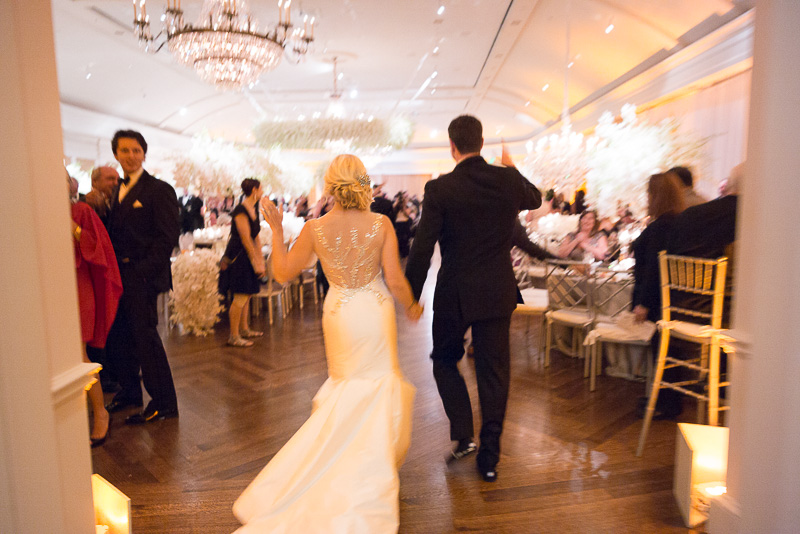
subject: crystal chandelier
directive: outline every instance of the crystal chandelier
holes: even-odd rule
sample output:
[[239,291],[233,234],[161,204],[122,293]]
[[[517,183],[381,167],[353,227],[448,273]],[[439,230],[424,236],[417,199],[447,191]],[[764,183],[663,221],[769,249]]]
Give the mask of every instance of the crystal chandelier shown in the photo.
[[[194,68],[202,79],[223,90],[236,90],[255,83],[261,75],[276,68],[285,54],[298,61],[308,52],[309,46],[314,40],[314,18],[303,16],[303,27],[294,26],[291,21],[291,0],[278,0],[279,22],[271,29],[259,34],[257,23],[251,16],[245,0],[204,0],[201,17],[196,25],[185,23],[180,0],[168,0],[165,12],[161,19],[164,23],[164,28],[156,37],[152,36],[147,11],[146,0],[133,0],[134,14],[134,30],[141,47],[146,51],[156,53],[167,43],[169,49],[180,63]],[[165,34],[165,40],[156,46],[156,40]]]

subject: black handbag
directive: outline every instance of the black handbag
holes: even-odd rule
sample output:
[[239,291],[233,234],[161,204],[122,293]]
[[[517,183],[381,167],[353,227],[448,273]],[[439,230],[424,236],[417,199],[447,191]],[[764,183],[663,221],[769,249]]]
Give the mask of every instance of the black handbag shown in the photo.
[[231,259],[223,255],[219,263],[218,292],[222,295],[226,297],[230,289],[230,278],[231,274],[230,267],[238,258],[241,252]]

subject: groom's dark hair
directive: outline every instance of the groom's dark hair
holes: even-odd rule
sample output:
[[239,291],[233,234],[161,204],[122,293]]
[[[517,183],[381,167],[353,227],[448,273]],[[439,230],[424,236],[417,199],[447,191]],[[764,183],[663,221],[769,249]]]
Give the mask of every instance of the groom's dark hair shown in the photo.
[[480,152],[483,144],[482,127],[481,123],[476,117],[469,115],[462,115],[452,120],[448,128],[449,139],[450,138],[458,151],[462,154]]

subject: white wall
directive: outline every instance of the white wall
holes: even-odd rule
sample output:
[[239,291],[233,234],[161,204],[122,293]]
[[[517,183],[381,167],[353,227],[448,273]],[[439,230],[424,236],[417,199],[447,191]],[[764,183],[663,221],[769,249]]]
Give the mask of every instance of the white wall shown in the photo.
[[4,166],[0,183],[4,196],[0,236],[0,363],[0,495],[2,499],[0,531],[17,534],[34,533],[90,533],[94,527],[90,480],[91,466],[85,398],[83,392],[87,370],[81,359],[77,298],[65,173],[62,163],[62,143],[50,0],[0,1],[0,125],[0,160]]

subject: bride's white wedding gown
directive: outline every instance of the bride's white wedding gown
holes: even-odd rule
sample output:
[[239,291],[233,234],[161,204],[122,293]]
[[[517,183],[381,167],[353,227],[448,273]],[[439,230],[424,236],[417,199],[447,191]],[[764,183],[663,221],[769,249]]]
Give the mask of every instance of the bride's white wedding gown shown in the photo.
[[389,223],[385,229],[380,215],[375,214],[360,227],[349,230],[325,228],[320,220],[310,221],[314,235],[314,247],[331,286],[324,303],[322,321],[329,376],[314,398],[311,416],[250,484],[234,504],[234,513],[243,525],[235,534],[267,533],[376,534],[397,532],[399,523],[399,483],[397,471],[405,456],[410,440],[412,406],[415,389],[403,378],[398,365],[394,301],[383,281],[380,265],[384,231],[393,231]]

